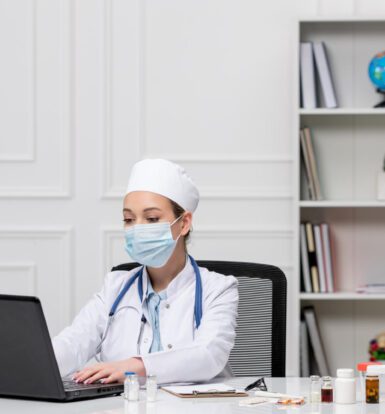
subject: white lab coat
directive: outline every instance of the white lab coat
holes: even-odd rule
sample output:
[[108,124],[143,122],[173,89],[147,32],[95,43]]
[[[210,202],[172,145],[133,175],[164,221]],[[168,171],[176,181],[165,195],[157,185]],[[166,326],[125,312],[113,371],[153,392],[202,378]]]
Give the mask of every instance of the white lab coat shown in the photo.
[[[226,276],[200,268],[202,283],[202,319],[199,328],[195,329],[194,314],[195,292],[195,273],[188,256],[185,267],[171,282],[167,288],[167,299],[160,302],[159,314],[160,334],[163,352],[148,353],[152,340],[152,329],[149,322],[144,325],[140,347],[140,354],[148,374],[156,374],[159,383],[207,381],[224,372],[230,352],[234,344],[238,299],[237,279],[232,276]],[[62,376],[68,375],[82,368],[94,356],[107,324],[109,312],[113,303],[126,282],[139,268],[129,271],[116,271],[107,274],[102,290],[98,293],[84,306],[71,325],[53,339],[54,350]],[[102,347],[100,356],[103,361],[115,361],[137,356],[138,341],[142,314],[150,321],[144,297],[141,304],[138,293],[138,281],[136,281],[122,299],[116,311],[114,318]],[[146,269],[143,273],[143,293],[147,292],[147,283],[148,277]]]

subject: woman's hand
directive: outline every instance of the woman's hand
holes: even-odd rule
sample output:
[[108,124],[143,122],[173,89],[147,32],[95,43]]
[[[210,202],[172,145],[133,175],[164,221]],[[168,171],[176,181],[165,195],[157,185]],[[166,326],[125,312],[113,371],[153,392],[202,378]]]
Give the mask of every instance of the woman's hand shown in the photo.
[[141,358],[130,358],[125,360],[101,363],[96,364],[85,368],[77,372],[73,375],[73,379],[77,382],[84,382],[85,384],[89,384],[99,380],[104,383],[118,382],[123,383],[125,378],[124,371],[131,371],[137,373],[138,376],[145,376],[146,374],[145,368]]

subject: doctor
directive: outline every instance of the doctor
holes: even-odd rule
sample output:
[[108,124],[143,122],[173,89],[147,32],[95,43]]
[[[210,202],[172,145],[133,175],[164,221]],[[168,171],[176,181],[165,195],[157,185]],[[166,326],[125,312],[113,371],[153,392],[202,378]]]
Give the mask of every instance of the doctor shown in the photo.
[[[159,383],[204,381],[226,373],[228,358],[234,343],[238,300],[237,280],[232,276],[226,276],[198,267],[194,259],[186,253],[186,243],[192,224],[192,214],[196,209],[199,199],[198,190],[183,168],[176,164],[162,159],[146,159],[134,164],[124,200],[123,210],[125,233],[125,248],[131,259],[143,265],[130,271],[115,271],[107,274],[102,289],[84,306],[71,325],[53,339],[54,350],[62,376],[72,375],[77,382],[91,383],[100,380],[105,383],[124,381],[124,371],[135,371],[138,375],[155,374]],[[94,356],[101,362],[89,366],[84,365]]]

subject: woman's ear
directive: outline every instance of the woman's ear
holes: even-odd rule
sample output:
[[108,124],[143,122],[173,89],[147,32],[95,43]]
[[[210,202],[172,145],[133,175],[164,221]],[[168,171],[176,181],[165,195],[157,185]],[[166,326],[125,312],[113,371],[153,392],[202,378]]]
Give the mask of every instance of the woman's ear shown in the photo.
[[181,235],[185,236],[191,229],[192,227],[192,213],[188,211],[186,211],[183,216],[182,219],[182,228]]

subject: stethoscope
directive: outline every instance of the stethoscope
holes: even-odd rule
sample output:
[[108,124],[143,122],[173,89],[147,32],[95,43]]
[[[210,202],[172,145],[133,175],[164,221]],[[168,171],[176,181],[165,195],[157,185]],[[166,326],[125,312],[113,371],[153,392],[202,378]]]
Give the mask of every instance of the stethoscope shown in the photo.
[[[143,300],[143,272],[144,266],[142,266],[126,283],[115,300],[109,312],[107,324],[100,342],[96,349],[95,357],[98,362],[101,362],[101,346],[105,340],[109,329],[113,321],[115,315],[124,308],[117,310],[117,308],[124,296],[138,278],[138,293],[141,304]],[[196,282],[195,291],[194,317],[197,330],[200,325],[202,316],[202,282],[199,268],[192,256],[188,255],[194,270]],[[140,330],[137,342],[137,354],[140,355],[140,346],[145,325],[147,321],[145,316],[142,313]],[[98,356],[99,352],[100,356]]]

